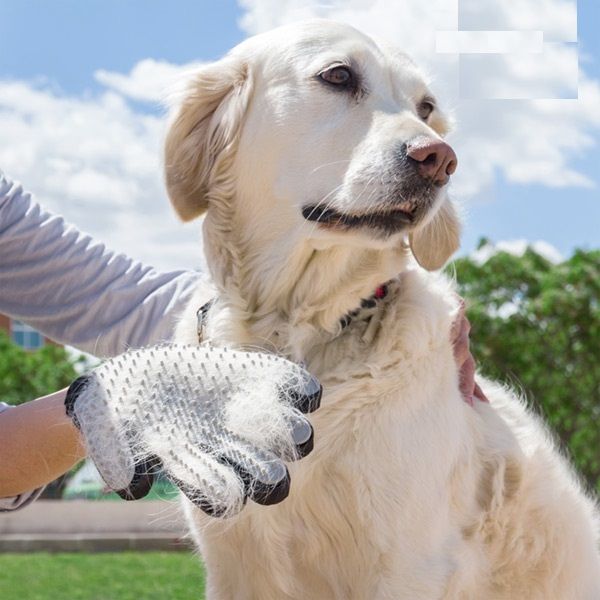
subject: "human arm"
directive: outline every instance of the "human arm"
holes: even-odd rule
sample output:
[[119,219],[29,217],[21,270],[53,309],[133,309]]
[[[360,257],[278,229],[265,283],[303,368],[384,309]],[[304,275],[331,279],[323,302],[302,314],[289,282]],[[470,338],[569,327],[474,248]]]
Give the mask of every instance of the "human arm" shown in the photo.
[[0,172],[0,313],[22,320],[54,340],[71,345],[98,356],[114,356],[131,347],[140,347],[170,339],[176,318],[201,283],[200,274],[188,271],[160,272],[120,254],[115,253],[43,208],[19,185],[11,181]]
[[79,432],[65,412],[64,404],[66,389],[65,389],[30,402],[6,409],[0,413],[0,456],[2,457],[0,471],[0,498],[12,497],[43,486],[67,471],[86,455]]

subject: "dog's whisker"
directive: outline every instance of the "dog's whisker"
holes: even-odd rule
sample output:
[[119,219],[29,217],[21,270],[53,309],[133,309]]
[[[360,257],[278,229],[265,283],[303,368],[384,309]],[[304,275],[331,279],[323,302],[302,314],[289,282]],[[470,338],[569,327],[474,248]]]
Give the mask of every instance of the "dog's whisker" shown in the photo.
[[[314,205],[308,216],[308,220],[314,214],[316,210],[322,208],[322,203],[327,202],[325,206],[321,212],[321,215],[325,214],[327,210],[329,210],[335,198],[333,198],[337,191],[343,187],[344,183],[342,182],[333,188]],[[316,220],[312,221],[312,226],[310,231],[310,235],[313,235],[320,221],[321,217],[320,215]]]
[[[324,202],[329,200],[332,196],[334,194],[342,188],[344,184],[340,183],[331,190],[317,202],[314,206],[313,211],[310,212],[311,216],[315,209],[319,208]],[[325,207],[329,209],[329,206]]]
[[351,159],[344,159],[323,164],[313,169],[309,174],[313,174],[320,170],[329,166],[332,166],[338,164],[345,164],[343,163],[349,164],[351,161]]

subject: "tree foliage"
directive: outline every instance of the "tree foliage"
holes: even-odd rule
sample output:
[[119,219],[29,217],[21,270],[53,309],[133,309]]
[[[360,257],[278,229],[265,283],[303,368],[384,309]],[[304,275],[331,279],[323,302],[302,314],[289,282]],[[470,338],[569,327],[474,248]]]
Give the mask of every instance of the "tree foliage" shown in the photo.
[[75,366],[78,361],[74,361],[64,348],[50,345],[45,346],[34,352],[27,351],[12,342],[9,337],[4,331],[0,331],[0,400],[12,404],[19,404],[58,390],[67,386],[78,376]]
[[481,371],[485,374],[520,388],[556,432],[578,468],[593,488],[600,492],[600,251],[576,251],[570,259],[555,265],[529,247],[522,257],[499,251],[482,263],[469,258],[458,259],[453,264],[461,293],[467,301],[467,313],[472,325],[471,346]]

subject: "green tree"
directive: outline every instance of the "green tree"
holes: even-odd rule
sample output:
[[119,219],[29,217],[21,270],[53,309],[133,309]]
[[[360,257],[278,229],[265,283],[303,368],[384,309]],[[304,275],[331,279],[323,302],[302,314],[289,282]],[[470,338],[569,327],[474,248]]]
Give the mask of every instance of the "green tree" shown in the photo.
[[84,359],[73,360],[64,348],[50,345],[45,346],[34,352],[27,351],[13,343],[5,332],[0,331],[0,400],[12,404],[19,404],[43,395],[56,391],[69,385],[78,375],[76,364]]
[[530,248],[520,257],[499,251],[482,263],[471,258],[460,258],[453,263],[460,291],[467,301],[467,313],[472,325],[471,345],[482,373],[521,389],[532,404],[554,429],[579,470],[594,489],[600,491],[600,251],[576,251],[570,259],[555,265]]
[[[0,401],[16,405],[50,393],[66,387],[78,376],[77,364],[86,365],[85,358],[73,359],[63,347],[47,345],[36,351],[27,351],[12,342],[9,337],[4,331],[0,331]],[[45,488],[42,498],[60,498],[68,476],[61,476]]]

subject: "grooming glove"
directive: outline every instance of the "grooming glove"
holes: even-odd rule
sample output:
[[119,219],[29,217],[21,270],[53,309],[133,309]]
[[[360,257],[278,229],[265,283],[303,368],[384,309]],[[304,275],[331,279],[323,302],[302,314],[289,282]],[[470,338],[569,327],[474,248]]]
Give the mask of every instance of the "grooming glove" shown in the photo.
[[289,473],[283,461],[300,459],[313,449],[313,429],[304,414],[319,408],[321,385],[300,366],[275,355],[230,350],[211,346],[165,345],[129,352],[107,361],[90,373],[77,379],[69,388],[65,403],[67,412],[82,433],[89,454],[107,485],[126,500],[140,499],[150,491],[155,473],[162,469],[189,499],[210,515],[227,517],[240,511],[248,498],[265,505],[277,503],[287,496],[290,484]]

